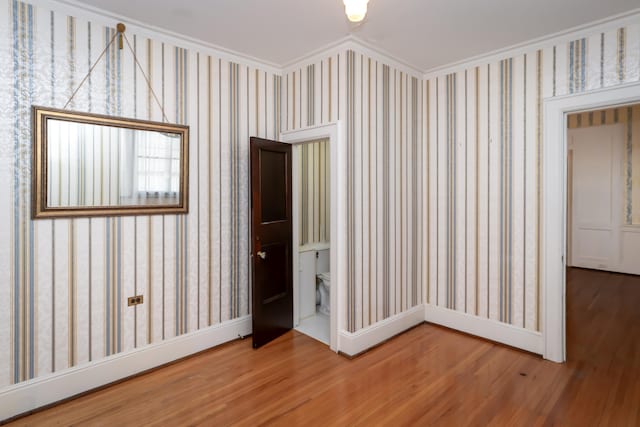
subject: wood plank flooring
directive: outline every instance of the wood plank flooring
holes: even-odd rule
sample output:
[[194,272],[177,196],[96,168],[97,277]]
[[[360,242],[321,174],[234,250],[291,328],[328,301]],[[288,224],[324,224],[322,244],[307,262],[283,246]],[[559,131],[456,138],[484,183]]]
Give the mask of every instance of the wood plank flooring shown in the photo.
[[351,361],[330,352],[327,347],[297,332],[291,332],[259,350],[252,350],[250,340],[236,341],[189,359],[18,420],[9,425],[143,425],[174,426],[178,425],[243,426],[268,425],[296,426],[335,425],[443,425],[448,426],[481,425],[640,426],[640,277],[573,269],[568,272],[568,363],[563,365],[544,361],[540,357],[429,324],[419,326]]

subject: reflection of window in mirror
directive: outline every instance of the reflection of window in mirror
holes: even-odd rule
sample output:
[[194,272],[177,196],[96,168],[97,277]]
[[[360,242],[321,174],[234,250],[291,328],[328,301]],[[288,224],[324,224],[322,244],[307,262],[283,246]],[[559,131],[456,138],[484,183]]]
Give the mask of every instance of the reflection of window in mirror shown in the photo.
[[177,203],[180,181],[180,140],[179,135],[166,133],[150,132],[138,132],[135,146],[137,150],[136,157],[137,161],[135,167],[135,185],[139,199],[144,197],[146,204],[163,203]]

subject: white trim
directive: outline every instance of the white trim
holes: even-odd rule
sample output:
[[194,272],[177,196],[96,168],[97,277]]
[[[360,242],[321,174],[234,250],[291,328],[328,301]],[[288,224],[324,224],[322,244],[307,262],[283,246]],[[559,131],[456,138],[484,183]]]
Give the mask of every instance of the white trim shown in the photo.
[[4,388],[0,393],[0,421],[59,401],[150,369],[199,352],[246,335],[251,334],[251,316],[245,316],[215,326],[127,352],[108,357],[99,361],[76,367]]
[[[331,171],[330,182],[330,216],[331,220],[330,243],[331,247],[330,256],[330,268],[332,280],[332,290],[330,294],[330,349],[337,352],[341,350],[340,338],[338,332],[345,323],[344,314],[346,304],[345,283],[347,283],[346,268],[346,242],[343,237],[346,233],[346,192],[340,182],[346,182],[346,138],[344,126],[340,120],[332,123],[283,132],[280,135],[280,141],[291,144],[296,144],[328,138],[330,146],[330,167]],[[293,256],[294,282],[294,299],[298,297],[298,251],[294,250]],[[293,232],[293,242],[299,242],[297,221],[294,217]],[[295,244],[296,250],[299,245]]]
[[394,56],[390,53],[383,49],[373,45],[355,37],[353,37],[346,47],[358,53],[361,53],[373,59],[383,63],[419,79],[423,78],[424,73],[422,69]]
[[579,94],[570,95],[544,100],[544,114],[545,132],[542,150],[543,154],[543,191],[541,227],[542,238],[541,291],[543,313],[541,325],[544,339],[543,358],[556,362],[566,362],[566,280],[565,276],[567,181],[566,161],[567,157],[567,114],[581,111],[594,110],[640,102],[640,81]]
[[429,69],[424,73],[423,78],[427,80],[443,75],[460,71],[480,65],[496,62],[503,59],[516,56],[525,52],[539,49],[568,42],[585,36],[617,28],[632,23],[636,23],[640,16],[640,7],[636,9],[578,26],[513,45],[488,52],[445,65]]
[[341,352],[348,356],[355,356],[419,324],[424,322],[424,305],[419,305],[410,309],[352,333],[343,330],[340,332]]
[[326,45],[292,61],[286,63],[282,68],[283,75],[297,70],[306,65],[319,62],[331,56],[350,50],[366,55],[372,59],[383,63],[417,78],[422,79],[424,73],[420,68],[394,56],[390,53],[363,40],[352,35],[350,35]]
[[162,41],[183,48],[192,49],[221,59],[256,68],[278,75],[282,75],[282,67],[278,64],[235,51],[230,49],[149,24],[74,0],[25,0],[29,3],[39,7],[44,7],[54,11],[90,21],[94,23],[114,28],[118,22],[125,22],[127,34],[134,34],[157,41]]
[[538,354],[542,354],[543,346],[543,339],[540,333],[524,329],[490,319],[482,318],[464,313],[427,304],[425,307],[425,321],[440,325],[493,341],[497,342]]
[[156,40],[161,40],[184,48],[193,49],[222,59],[257,68],[281,76],[302,66],[319,61],[327,57],[350,49],[375,59],[415,77],[426,80],[442,75],[513,56],[524,51],[537,49],[579,38],[586,33],[596,33],[637,21],[640,16],[640,8],[521,43],[482,54],[456,62],[426,70],[401,59],[383,49],[352,35],[329,43],[298,58],[283,64],[279,64],[245,54],[217,45],[149,24],[74,0],[26,0],[31,4],[71,15],[114,28],[117,21],[126,23],[128,32]]
[[292,148],[291,160],[292,180],[291,187],[292,201],[292,239],[291,243],[292,257],[293,283],[293,320],[292,324],[295,329],[299,325],[300,315],[300,253],[299,244],[300,240],[299,231],[300,223],[299,200],[300,183],[297,178],[299,174],[301,154],[294,145]]
[[282,74],[284,75],[308,64],[315,63],[320,61],[328,57],[345,51],[346,50],[344,46],[352,40],[352,36],[346,36],[342,38],[331,42],[319,48],[305,54],[291,61],[289,61],[282,65]]

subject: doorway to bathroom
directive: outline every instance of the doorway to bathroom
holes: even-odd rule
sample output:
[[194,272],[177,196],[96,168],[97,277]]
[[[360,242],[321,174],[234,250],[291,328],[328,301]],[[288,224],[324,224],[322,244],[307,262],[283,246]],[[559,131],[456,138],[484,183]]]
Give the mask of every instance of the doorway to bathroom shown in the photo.
[[258,348],[270,342],[294,327],[309,336],[333,348],[331,329],[331,258],[330,254],[331,192],[332,179],[330,172],[330,138],[324,138],[292,144],[255,137],[250,137],[251,161],[251,207],[252,227],[251,231],[252,253],[252,337],[253,347]]
[[345,159],[344,130],[342,122],[336,122],[283,132],[278,140],[292,146],[292,236],[293,292],[293,327],[299,331],[327,344],[332,351],[340,351],[339,339],[341,327],[344,323],[343,307],[346,296],[343,284],[346,278],[344,257],[346,246],[344,235],[346,210],[345,193],[339,184],[345,180]]
[[297,275],[297,296],[294,294],[294,328],[299,331],[327,345],[330,345],[331,283],[330,258],[331,201],[330,174],[330,142],[328,137],[304,142],[292,146],[293,196],[293,221],[298,235],[294,239],[292,249],[297,252],[297,264],[294,257],[294,275]]

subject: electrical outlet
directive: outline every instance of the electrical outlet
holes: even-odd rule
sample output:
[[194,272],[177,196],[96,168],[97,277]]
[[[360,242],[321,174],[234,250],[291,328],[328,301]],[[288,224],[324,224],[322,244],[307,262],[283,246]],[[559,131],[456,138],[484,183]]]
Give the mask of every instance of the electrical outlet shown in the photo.
[[128,306],[132,306],[142,304],[143,302],[143,295],[139,295],[137,296],[129,297],[128,300]]

